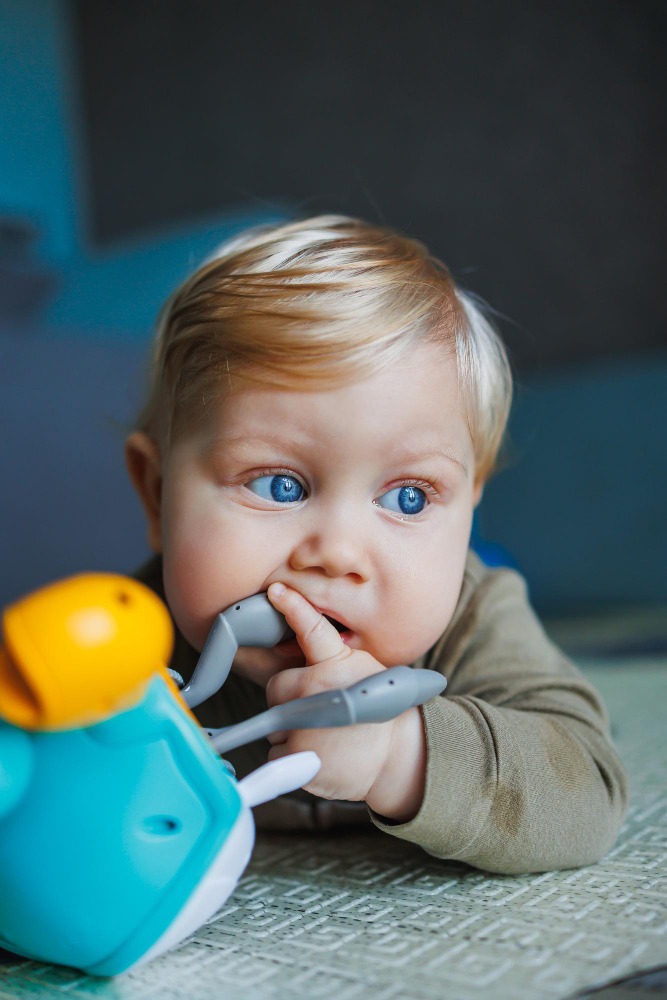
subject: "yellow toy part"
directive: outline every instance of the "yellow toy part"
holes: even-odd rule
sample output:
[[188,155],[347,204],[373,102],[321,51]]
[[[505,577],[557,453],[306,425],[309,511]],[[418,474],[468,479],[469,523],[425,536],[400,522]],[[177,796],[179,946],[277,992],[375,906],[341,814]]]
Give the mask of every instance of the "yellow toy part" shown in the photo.
[[165,672],[173,646],[173,627],[166,606],[150,589],[130,578],[112,574],[81,574],[43,587],[6,608],[2,618],[4,648],[0,646],[0,717],[20,728],[50,730],[87,726],[137,702],[142,697],[146,682],[158,672],[166,679],[175,694],[179,693]]

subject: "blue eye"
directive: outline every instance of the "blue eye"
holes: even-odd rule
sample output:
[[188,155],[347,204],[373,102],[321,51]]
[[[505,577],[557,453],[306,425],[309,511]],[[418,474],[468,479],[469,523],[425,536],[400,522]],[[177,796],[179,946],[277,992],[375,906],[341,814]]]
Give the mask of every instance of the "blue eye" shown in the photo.
[[427,499],[425,491],[415,486],[403,486],[389,491],[377,499],[378,505],[394,512],[406,515],[412,515],[420,513],[426,505]]
[[305,491],[302,485],[295,477],[288,475],[264,475],[246,483],[247,488],[260,497],[267,500],[272,500],[279,503],[294,503],[300,501],[305,495]]

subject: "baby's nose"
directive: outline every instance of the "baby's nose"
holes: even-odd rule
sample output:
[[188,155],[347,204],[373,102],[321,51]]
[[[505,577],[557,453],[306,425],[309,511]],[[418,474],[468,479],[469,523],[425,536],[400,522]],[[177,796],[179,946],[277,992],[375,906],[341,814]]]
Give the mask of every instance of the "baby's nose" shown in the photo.
[[360,533],[341,526],[330,524],[325,528],[308,534],[295,545],[292,551],[289,562],[290,567],[296,571],[317,570],[329,577],[349,576],[359,582],[364,582],[369,579],[371,563],[367,541],[363,539]]

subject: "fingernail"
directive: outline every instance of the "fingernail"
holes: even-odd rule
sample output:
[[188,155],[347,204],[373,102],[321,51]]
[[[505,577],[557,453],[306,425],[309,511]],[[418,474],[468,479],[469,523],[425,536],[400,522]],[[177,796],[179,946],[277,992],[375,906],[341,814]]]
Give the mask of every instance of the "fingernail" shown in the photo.
[[281,583],[274,583],[270,585],[269,589],[271,596],[276,597],[280,597],[286,590],[285,586]]

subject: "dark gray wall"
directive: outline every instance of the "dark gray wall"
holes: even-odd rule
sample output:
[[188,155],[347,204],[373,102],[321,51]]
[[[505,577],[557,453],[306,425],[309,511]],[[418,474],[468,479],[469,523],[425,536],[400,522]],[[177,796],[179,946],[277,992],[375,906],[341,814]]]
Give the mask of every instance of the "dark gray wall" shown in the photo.
[[518,0],[437,0],[411,5],[374,0],[356,3],[260,2],[233,4],[219,0],[77,0],[74,8],[91,198],[91,233],[100,245],[142,229],[224,209],[284,202],[302,213],[337,209],[391,223],[425,240],[464,281],[513,321],[503,325],[516,365],[522,369],[664,345],[667,204],[664,111],[667,6],[662,0],[549,2]]

